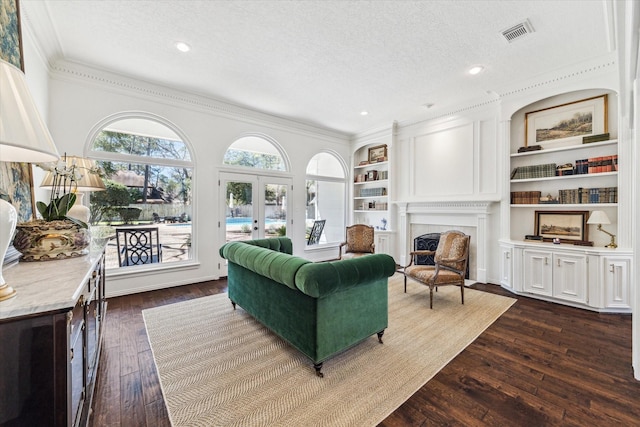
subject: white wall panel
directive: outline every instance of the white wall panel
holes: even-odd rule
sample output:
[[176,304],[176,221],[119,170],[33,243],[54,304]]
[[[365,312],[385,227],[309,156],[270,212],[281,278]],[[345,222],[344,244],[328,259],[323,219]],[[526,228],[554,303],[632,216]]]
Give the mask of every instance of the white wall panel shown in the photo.
[[468,195],[473,193],[474,185],[474,171],[473,124],[467,124],[416,137],[413,142],[412,158],[413,162],[412,193],[413,197],[424,197],[462,195]]

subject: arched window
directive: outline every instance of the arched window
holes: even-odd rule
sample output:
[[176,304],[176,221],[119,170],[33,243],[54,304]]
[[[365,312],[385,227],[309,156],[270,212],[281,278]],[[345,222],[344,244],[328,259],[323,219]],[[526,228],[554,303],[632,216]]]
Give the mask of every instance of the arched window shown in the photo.
[[[192,182],[194,174],[193,158],[188,146],[179,135],[159,118],[134,117],[111,121],[99,128],[91,144],[89,157],[95,159],[104,172],[106,191],[91,193],[90,203],[92,231],[94,235],[103,233],[113,235],[117,229],[133,227],[158,230],[161,255],[147,259],[143,254],[140,260],[124,262],[122,245],[119,251],[114,244],[107,247],[107,269],[142,264],[152,268],[156,261],[164,264],[192,259],[191,243],[192,239]],[[119,242],[126,245],[132,242]]]
[[345,228],[345,209],[346,191],[345,168],[343,164],[336,155],[326,152],[316,154],[309,162],[306,171],[306,187],[307,191],[306,212],[306,226],[309,231],[315,220],[326,220],[324,230],[319,243],[339,242],[344,240]]
[[280,152],[275,144],[263,137],[257,136],[246,136],[238,139],[227,149],[223,161],[224,165],[230,165],[286,172],[287,168]]

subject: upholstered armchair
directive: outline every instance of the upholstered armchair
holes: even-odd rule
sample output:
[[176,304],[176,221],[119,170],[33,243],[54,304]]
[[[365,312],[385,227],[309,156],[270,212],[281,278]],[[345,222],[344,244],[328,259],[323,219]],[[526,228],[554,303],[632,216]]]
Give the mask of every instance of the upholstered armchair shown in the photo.
[[341,243],[339,249],[339,259],[346,259],[360,256],[375,253],[374,234],[374,228],[371,226],[363,224],[357,224],[346,227],[346,238],[345,242]]
[[[435,251],[422,250],[420,251],[414,251],[410,253],[411,259],[410,263],[402,269],[404,276],[404,291],[406,294],[407,286],[407,276],[414,280],[429,287],[430,291],[430,308],[433,308],[433,289],[439,286],[450,285],[459,285],[461,289],[461,300],[464,305],[464,289],[465,277],[469,255],[470,236],[457,231],[448,231],[441,234],[439,242]],[[413,259],[420,255],[434,255],[435,265],[415,265]]]

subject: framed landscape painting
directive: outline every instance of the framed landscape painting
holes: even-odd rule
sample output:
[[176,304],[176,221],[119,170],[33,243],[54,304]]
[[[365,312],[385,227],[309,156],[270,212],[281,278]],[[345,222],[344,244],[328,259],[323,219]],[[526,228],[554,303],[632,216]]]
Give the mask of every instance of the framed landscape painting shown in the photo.
[[535,211],[535,235],[543,237],[544,240],[560,239],[560,242],[569,243],[584,242],[588,241],[588,229],[587,225],[588,211]]
[[585,136],[602,134],[608,132],[608,107],[608,95],[603,95],[526,113],[525,118],[525,146],[539,145],[545,148],[575,143],[579,139]]
[[24,72],[24,61],[21,34],[19,0],[0,0],[0,29],[5,30],[0,38],[0,59],[4,60],[19,68]]

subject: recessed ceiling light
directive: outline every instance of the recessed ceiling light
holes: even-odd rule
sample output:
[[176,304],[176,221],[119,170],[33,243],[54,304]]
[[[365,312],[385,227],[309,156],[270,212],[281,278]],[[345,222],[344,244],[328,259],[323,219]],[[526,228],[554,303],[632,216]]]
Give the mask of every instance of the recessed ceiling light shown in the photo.
[[483,71],[484,67],[482,66],[475,66],[471,68],[470,68],[468,72],[472,75],[476,75]]
[[186,52],[190,51],[191,47],[186,43],[182,42],[177,42],[175,45],[175,46],[178,50],[182,52]]
[[363,116],[367,116],[369,113],[366,111],[361,111],[360,115],[361,114]]

